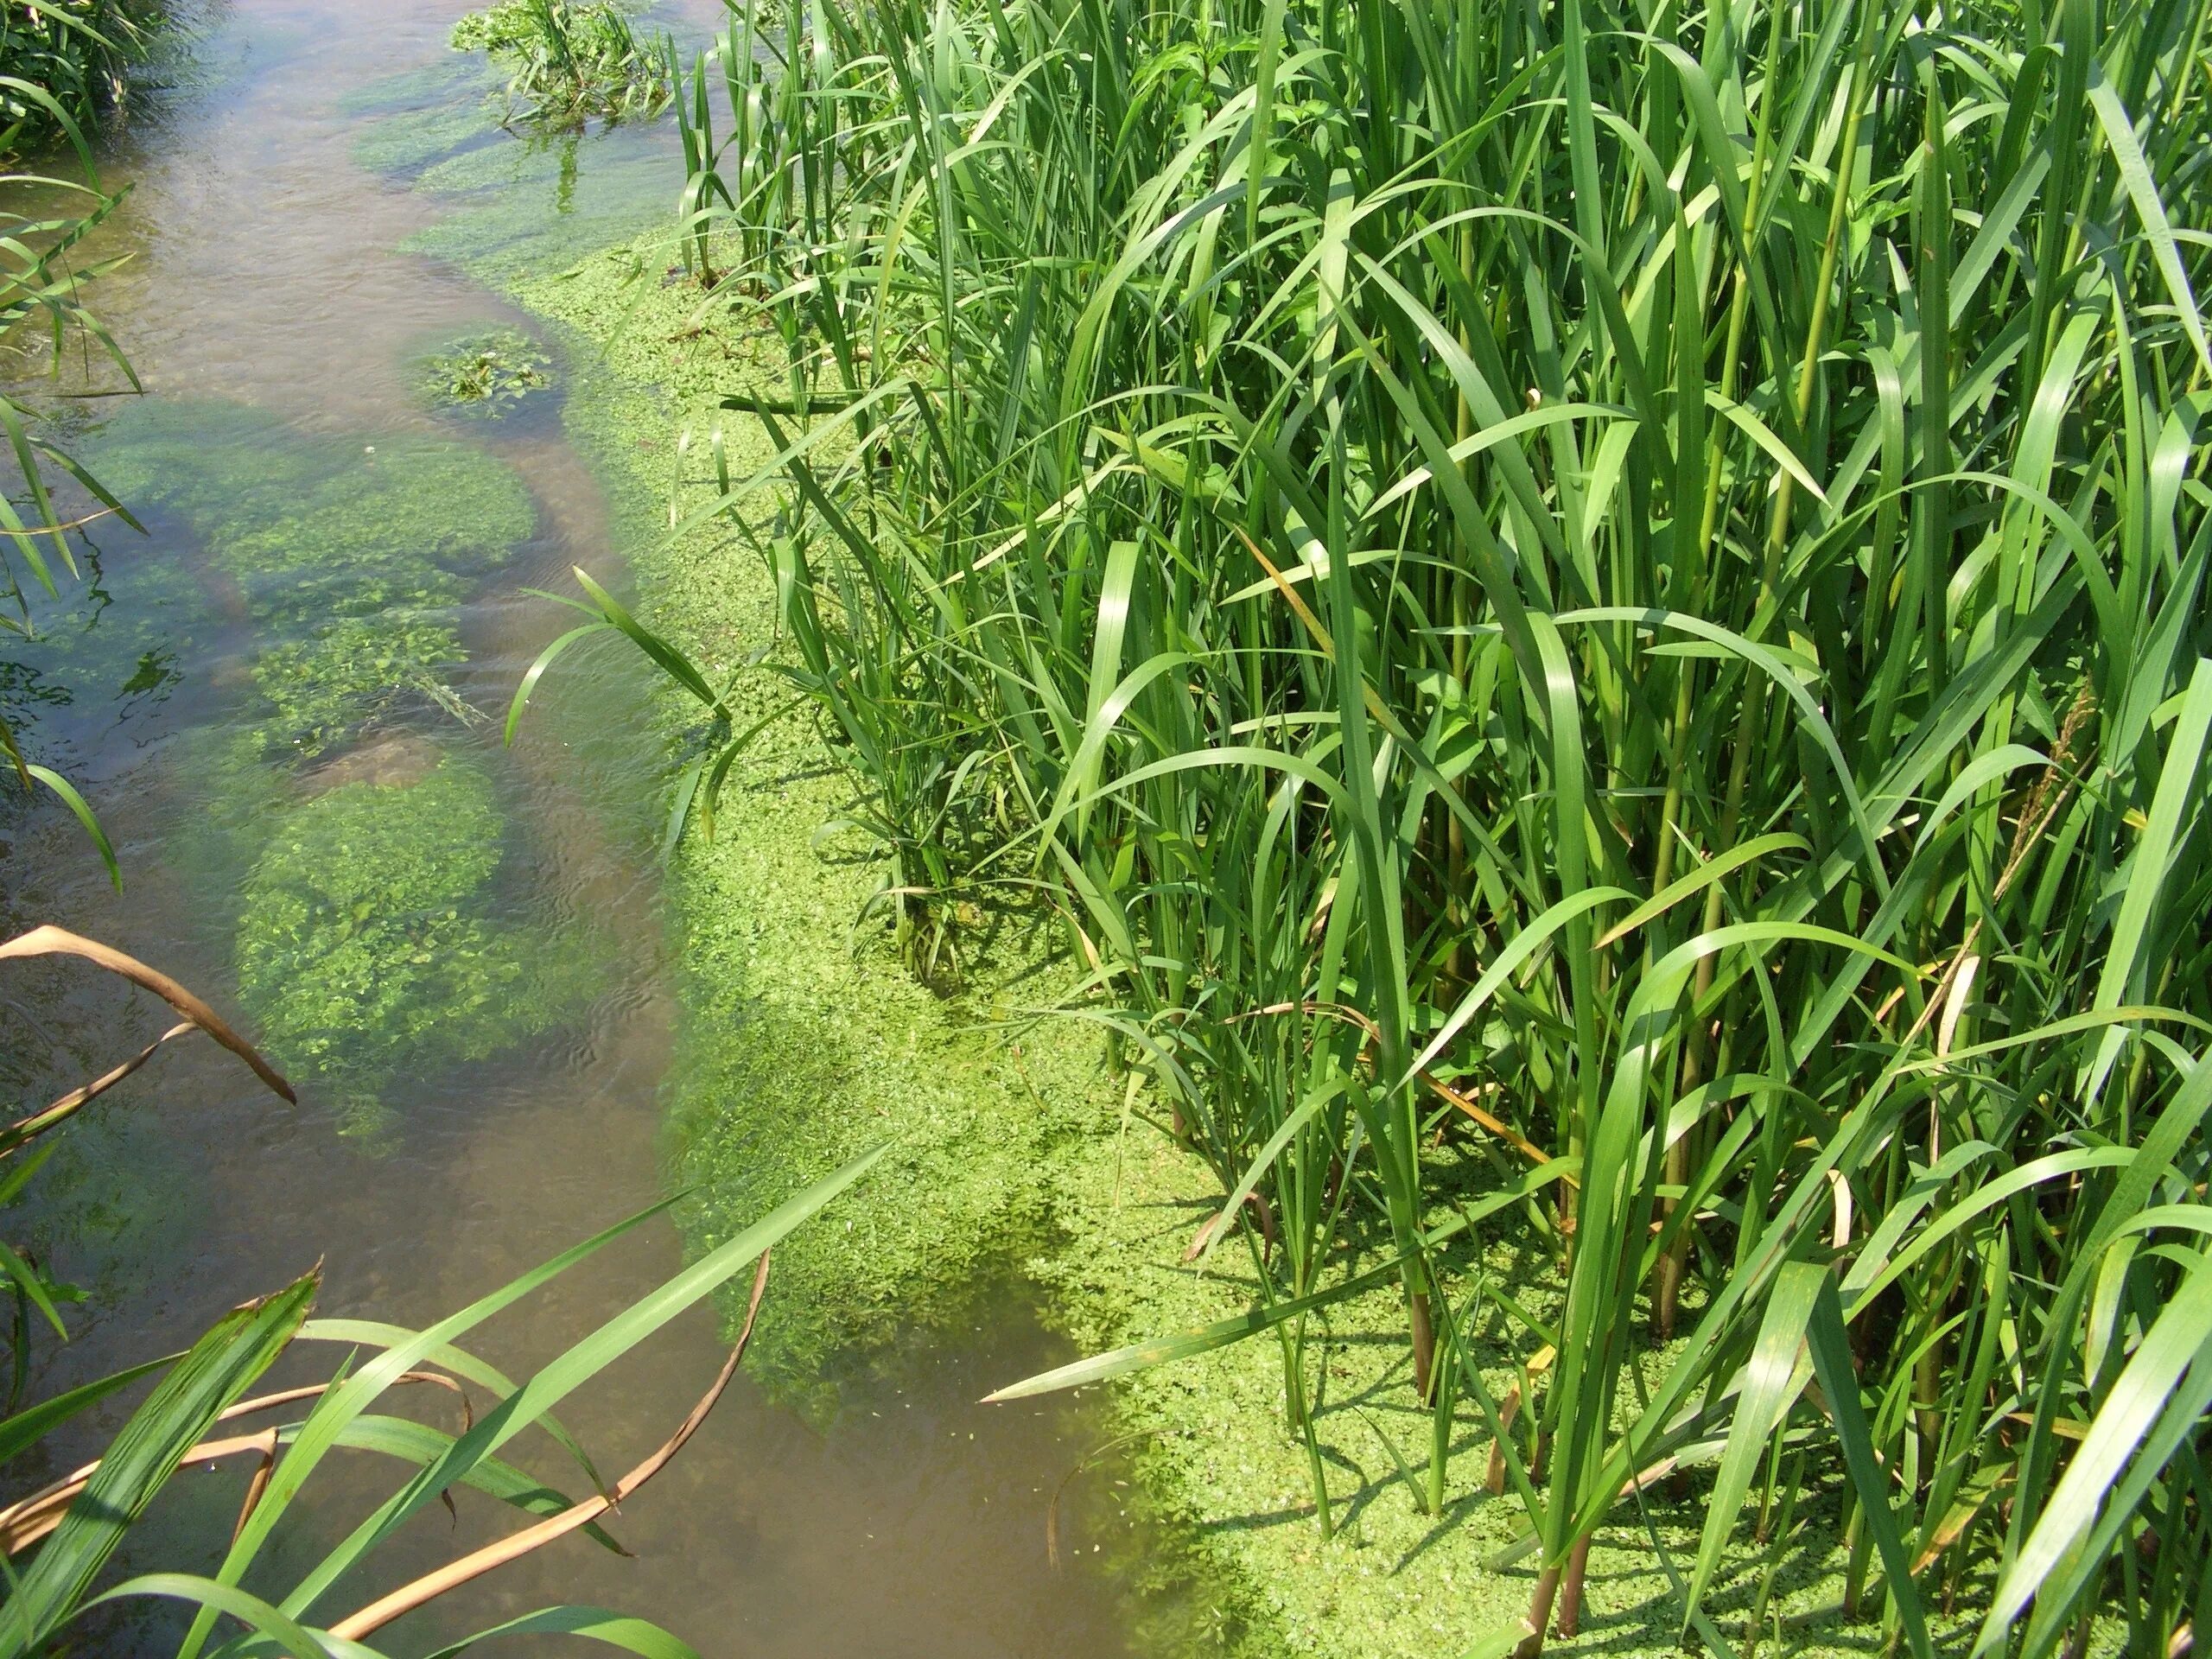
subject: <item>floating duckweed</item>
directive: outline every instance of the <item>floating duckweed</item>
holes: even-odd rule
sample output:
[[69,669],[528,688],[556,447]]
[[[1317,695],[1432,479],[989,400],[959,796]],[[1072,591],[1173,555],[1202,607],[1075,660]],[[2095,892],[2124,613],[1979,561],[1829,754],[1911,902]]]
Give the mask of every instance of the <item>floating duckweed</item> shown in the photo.
[[474,333],[455,340],[423,359],[417,382],[432,404],[497,418],[532,391],[552,385],[550,360],[535,341],[518,330],[508,328]]
[[368,1132],[382,1124],[379,1096],[403,1066],[428,1075],[456,1063],[482,1058],[569,1014],[590,987],[577,964],[590,956],[489,914],[489,887],[501,862],[504,820],[489,779],[479,767],[448,756],[415,782],[351,781],[281,810],[245,883],[236,951],[240,996],[270,1052],[288,1068],[321,1084],[340,1103],[349,1130]]

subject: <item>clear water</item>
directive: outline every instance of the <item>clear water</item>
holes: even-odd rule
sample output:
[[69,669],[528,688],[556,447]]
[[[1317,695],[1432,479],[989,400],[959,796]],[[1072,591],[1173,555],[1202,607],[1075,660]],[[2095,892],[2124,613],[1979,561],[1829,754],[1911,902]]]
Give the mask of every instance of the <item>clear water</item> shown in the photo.
[[[219,1310],[323,1262],[323,1313],[425,1323],[661,1194],[658,1096],[674,1014],[651,847],[625,803],[652,795],[640,683],[607,658],[588,732],[537,717],[503,750],[496,715],[563,614],[519,591],[616,557],[607,507],[552,419],[460,423],[425,408],[410,366],[429,339],[525,320],[448,264],[402,248],[453,207],[356,163],[380,82],[439,62],[458,0],[233,0],[208,16],[178,78],[104,162],[105,181],[133,188],[98,251],[133,255],[92,296],[147,385],[147,399],[75,403],[92,448],[148,464],[113,435],[170,422],[143,538],[111,524],[92,536],[87,582],[40,611],[48,643],[1,651],[0,690],[35,747],[83,785],[115,841],[128,880],[117,896],[75,826],[50,803],[0,811],[0,915],[11,931],[48,919],[115,943],[238,1008],[245,879],[310,802],[446,767],[467,767],[490,804],[492,875],[465,887],[466,915],[516,969],[473,1027],[435,1020],[409,1053],[382,1052],[287,1109],[208,1046],[181,1043],[74,1124],[27,1225],[58,1273],[86,1288],[67,1346],[44,1345],[30,1385],[40,1395],[181,1344]],[[572,1539],[385,1637],[396,1652],[550,1601],[588,1601],[648,1614],[712,1655],[1115,1655],[1150,1644],[1135,1584],[1147,1543],[1119,1513],[1110,1465],[1073,1480],[1058,1516],[1065,1567],[1047,1560],[1047,1509],[1107,1429],[1073,1404],[986,1411],[970,1403],[988,1386],[1063,1357],[1014,1294],[995,1327],[918,1349],[896,1375],[851,1381],[837,1421],[817,1429],[740,1381],[697,1440],[614,1525],[629,1560]],[[460,710],[402,695],[372,732],[307,760],[251,749],[269,654],[315,635],[324,619],[254,575],[256,536],[299,521],[295,498],[435,440],[520,483],[535,530],[454,578],[436,617],[467,654],[441,671]],[[150,1037],[162,1011],[86,969],[34,963],[0,975],[7,1082],[21,1103],[41,1102]],[[563,1410],[605,1468],[622,1469],[671,1431],[720,1363],[716,1317],[698,1309]],[[579,145],[552,170],[524,167],[521,262],[673,199],[664,131]],[[514,1373],[543,1361],[678,1265],[677,1232],[660,1220],[487,1330],[479,1350]],[[239,1474],[192,1474],[164,1503],[165,1528],[131,1565],[207,1566],[238,1503]],[[482,1500],[422,1519],[334,1612],[514,1523]],[[347,1464],[281,1552],[297,1563],[397,1478],[391,1468]],[[26,1491],[94,1446],[113,1414],[5,1483]],[[152,1650],[161,1615],[102,1630],[100,1651]],[[103,391],[118,377],[89,357],[63,376],[64,391]],[[561,956],[589,957],[588,976],[548,975]],[[426,857],[461,857],[428,825]],[[715,7],[663,10],[697,27]]]

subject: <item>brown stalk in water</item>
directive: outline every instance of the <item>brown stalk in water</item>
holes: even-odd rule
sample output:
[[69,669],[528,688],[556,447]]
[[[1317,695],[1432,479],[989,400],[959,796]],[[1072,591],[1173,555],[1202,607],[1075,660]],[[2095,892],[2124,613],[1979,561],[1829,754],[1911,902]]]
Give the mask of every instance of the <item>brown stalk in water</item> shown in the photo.
[[770,1254],[763,1252],[757,1268],[744,1322],[737,1339],[716,1378],[667,1442],[618,1481],[610,1493],[583,1500],[560,1514],[476,1551],[399,1587],[331,1626],[329,1634],[344,1640],[359,1641],[389,1623],[469,1582],[523,1557],[613,1511],[668,1465],[705,1421],[738,1369],[750,1339],[768,1278]]
[[[42,925],[0,944],[0,960],[54,955],[73,956],[87,961],[159,995],[193,1025],[242,1058],[264,1084],[290,1103],[298,1100],[289,1081],[201,999],[180,982],[120,950],[51,925]],[[0,1134],[0,1156],[25,1142],[143,1064],[153,1052],[150,1048],[135,1060]],[[160,1041],[180,1033],[172,1029]]]

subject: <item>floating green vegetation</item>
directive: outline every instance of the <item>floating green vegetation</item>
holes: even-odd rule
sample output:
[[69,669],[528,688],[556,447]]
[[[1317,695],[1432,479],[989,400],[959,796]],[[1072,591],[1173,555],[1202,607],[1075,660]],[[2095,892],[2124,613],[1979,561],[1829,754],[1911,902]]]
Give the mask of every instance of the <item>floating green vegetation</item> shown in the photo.
[[518,329],[502,328],[472,333],[448,342],[423,358],[416,380],[420,390],[435,404],[493,418],[500,417],[531,393],[553,385],[550,360],[537,342]]
[[268,1047],[289,1067],[323,1082],[353,1133],[373,1133],[386,1121],[379,1097],[403,1066],[424,1072],[486,1057],[570,1014],[589,991],[589,952],[561,948],[539,928],[515,925],[492,913],[490,887],[502,861],[505,820],[488,777],[474,764],[437,754],[423,740],[387,740],[388,755],[362,751],[336,785],[278,810],[245,884],[236,952],[240,995]]
[[664,63],[650,43],[638,39],[626,8],[613,0],[499,0],[499,3],[464,16],[454,26],[449,41],[457,51],[482,51],[511,76],[505,93],[508,120],[543,128],[573,128],[592,118],[615,120],[650,116],[665,106],[670,94]]
[[207,547],[212,563],[234,583],[251,621],[270,638],[253,677],[268,705],[258,731],[266,751],[312,757],[413,702],[462,712],[444,677],[465,656],[450,614],[469,584],[534,531],[535,511],[519,479],[503,463],[472,446],[410,436],[374,444],[294,434],[265,413],[226,404],[149,404],[110,424],[97,444],[99,464],[128,499],[175,513]]

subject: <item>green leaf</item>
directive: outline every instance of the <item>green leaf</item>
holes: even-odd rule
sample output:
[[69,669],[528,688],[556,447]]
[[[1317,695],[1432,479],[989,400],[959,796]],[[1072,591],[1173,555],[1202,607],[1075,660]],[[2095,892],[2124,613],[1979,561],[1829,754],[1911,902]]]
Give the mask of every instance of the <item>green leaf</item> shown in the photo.
[[282,1353],[304,1321],[321,1281],[310,1274],[270,1298],[225,1314],[180,1360],[113,1439],[96,1470],[0,1611],[0,1651],[23,1653],[42,1643],[74,1614],[99,1572],[194,1446],[204,1438],[221,1411],[237,1401]]

